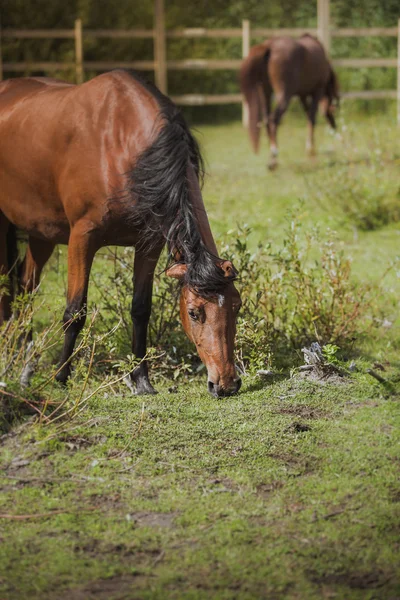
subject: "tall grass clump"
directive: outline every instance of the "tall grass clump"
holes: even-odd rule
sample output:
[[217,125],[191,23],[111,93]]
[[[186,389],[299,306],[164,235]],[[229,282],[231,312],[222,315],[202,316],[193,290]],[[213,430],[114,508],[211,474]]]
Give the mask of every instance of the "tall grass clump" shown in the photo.
[[[129,354],[122,359],[114,356],[110,340],[120,324],[118,322],[110,331],[96,332],[94,327],[98,313],[96,309],[88,315],[87,324],[79,338],[72,356],[73,362],[73,374],[65,387],[54,381],[59,368],[57,363],[64,335],[61,319],[61,313],[46,305],[44,298],[37,292],[30,295],[21,293],[14,299],[12,318],[0,327],[0,431],[7,430],[14,420],[25,414],[36,415],[42,424],[70,421],[84,410],[92,397],[112,386],[115,391],[139,361]],[[39,320],[39,315],[47,307],[48,321],[39,328],[35,328]],[[0,283],[0,296],[9,292],[7,278],[2,276]],[[103,364],[98,359],[97,349],[102,357],[108,352],[110,367],[105,371]]]
[[368,231],[377,229],[389,224],[400,220],[400,188],[394,185],[385,175],[385,170],[376,163],[371,163],[368,168],[363,168],[358,164],[345,164],[326,171],[321,186],[321,176],[310,179],[310,195],[325,209],[337,217],[341,224],[349,223],[361,231]]

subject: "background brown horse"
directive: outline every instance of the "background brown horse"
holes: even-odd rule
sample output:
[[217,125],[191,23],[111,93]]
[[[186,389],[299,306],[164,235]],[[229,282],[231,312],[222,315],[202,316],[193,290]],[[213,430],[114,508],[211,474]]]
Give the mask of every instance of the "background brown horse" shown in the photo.
[[[296,40],[288,37],[277,37],[252,48],[248,56],[243,62],[240,73],[240,86],[249,108],[249,132],[254,151],[258,151],[259,143],[260,121],[266,120],[266,128],[270,143],[271,161],[269,166],[273,169],[277,164],[277,128],[283,115],[287,109],[292,96],[299,96],[308,118],[308,130],[307,149],[313,155],[315,151],[314,140],[314,129],[319,102],[323,102],[324,113],[331,126],[335,129],[334,102],[339,100],[338,81],[321,43],[314,37],[307,34]],[[272,113],[271,102],[273,92],[276,99],[276,108]]]
[[[163,246],[167,243],[174,262],[166,274],[181,281],[181,317],[186,332],[197,346],[201,358],[207,366],[210,392],[217,396],[236,392],[241,384],[236,375],[233,355],[236,317],[241,300],[233,284],[235,270],[230,262],[219,260],[203,203],[199,183],[202,170],[202,162],[198,146],[178,109],[153,86],[124,71],[115,71],[78,86],[45,78],[16,79],[0,83],[0,274],[15,270],[16,227],[28,233],[28,247],[20,273],[20,285],[29,292],[37,287],[42,269],[57,243],[68,244],[68,282],[67,305],[64,316],[65,338],[57,379],[65,383],[70,373],[70,360],[77,337],[85,322],[89,274],[96,251],[106,245],[135,245],[134,282],[132,313],[134,332],[133,351],[139,359],[146,355],[146,338],[151,309],[153,274]],[[138,393],[155,393],[149,381],[146,361],[131,374]],[[0,305],[0,321],[9,318],[11,297],[3,296]]]

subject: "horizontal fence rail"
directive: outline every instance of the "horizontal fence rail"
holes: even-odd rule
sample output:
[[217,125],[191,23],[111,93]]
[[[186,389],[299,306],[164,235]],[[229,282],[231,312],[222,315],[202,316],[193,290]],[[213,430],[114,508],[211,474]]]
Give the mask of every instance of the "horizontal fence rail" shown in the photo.
[[[241,94],[223,94],[219,95],[195,94],[185,94],[183,95],[171,96],[172,100],[177,104],[184,106],[195,106],[216,105],[237,104],[241,103],[243,99]],[[341,94],[341,99],[362,99],[366,100],[379,99],[397,99],[397,90],[363,90],[361,91],[345,92]]]
[[[167,61],[168,70],[239,70],[242,60],[228,59],[224,60],[212,59],[187,59],[183,60],[175,60]],[[147,71],[153,71],[156,66],[156,61],[83,61],[83,67],[88,70],[99,71],[105,71],[120,68],[133,69]],[[2,69],[6,72],[24,72],[41,70],[46,71],[68,70],[75,69],[75,63],[69,62],[25,62],[13,63],[5,62]],[[352,68],[397,67],[397,58],[377,58],[373,59],[361,58],[359,59],[335,59],[331,61],[334,66]]]
[[[216,38],[221,39],[242,38],[242,28],[209,29],[205,28],[186,28],[166,31],[166,37],[170,39],[197,38]],[[62,29],[24,30],[8,28],[2,30],[2,38],[27,39],[74,39],[74,30]],[[134,29],[118,30],[86,29],[82,31],[84,36],[99,38],[134,39],[153,39],[155,35],[154,29]],[[397,27],[385,28],[376,28],[340,28],[331,30],[331,37],[335,38],[352,37],[397,37],[398,33]],[[286,35],[295,37],[307,33],[317,36],[318,30],[314,28],[253,28],[251,31],[252,37],[265,37]]]
[[[242,38],[242,56],[246,57],[251,46],[249,41],[281,35],[298,36],[307,33],[321,36],[321,28],[250,28],[250,21],[243,21],[242,28],[186,28],[165,30],[163,19],[163,0],[156,0],[155,28],[151,29],[127,29],[123,30],[93,29],[83,30],[79,18],[76,22],[74,30],[66,29],[5,29],[1,31],[1,39],[69,39],[75,42],[75,62],[43,61],[0,62],[0,78],[3,73],[17,73],[70,71],[75,72],[77,82],[84,80],[84,71],[100,72],[118,68],[129,68],[144,71],[154,71],[158,85],[166,94],[167,90],[167,71],[232,70],[237,72],[243,59],[191,58],[168,61],[165,39],[227,39]],[[400,122],[400,45],[399,27],[345,28],[331,28],[328,34],[330,38],[391,37],[398,38],[399,57],[395,58],[339,58],[331,60],[334,66],[344,68],[398,68],[398,90],[374,90],[352,91],[341,94],[345,98],[378,99],[397,98],[399,105],[398,113]],[[155,51],[154,60],[112,61],[85,61],[83,55],[84,39],[153,39]],[[221,105],[243,102],[241,94],[189,94],[171,96],[177,104],[188,106]],[[329,0],[318,0],[323,3]],[[327,48],[329,40],[325,40]]]

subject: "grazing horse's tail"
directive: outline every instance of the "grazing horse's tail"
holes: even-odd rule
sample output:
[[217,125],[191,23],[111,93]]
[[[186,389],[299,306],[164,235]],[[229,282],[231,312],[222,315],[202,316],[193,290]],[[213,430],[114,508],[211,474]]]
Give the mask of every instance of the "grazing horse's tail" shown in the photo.
[[262,102],[264,101],[264,89],[268,81],[267,66],[270,53],[270,46],[271,42],[267,41],[252,48],[248,57],[243,61],[240,72],[240,86],[243,94],[248,105],[249,113],[249,133],[254,152],[258,153],[260,132],[259,122],[262,118],[263,110]]
[[18,274],[19,260],[17,241],[17,231],[16,226],[10,223],[7,233],[6,238],[7,261],[8,273],[10,281],[10,294],[12,298],[14,297],[17,292],[18,282]]

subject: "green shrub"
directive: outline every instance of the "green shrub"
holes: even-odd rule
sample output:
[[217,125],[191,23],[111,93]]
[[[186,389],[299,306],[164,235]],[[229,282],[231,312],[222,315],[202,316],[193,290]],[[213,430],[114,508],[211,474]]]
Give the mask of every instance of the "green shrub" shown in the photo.
[[[35,415],[44,423],[70,420],[84,410],[89,400],[96,394],[110,387],[119,385],[139,362],[130,353],[121,360],[117,361],[111,348],[109,356],[113,363],[107,374],[96,368],[97,347],[104,353],[110,339],[115,331],[95,332],[94,327],[98,313],[94,311],[88,315],[87,324],[76,345],[73,355],[73,373],[66,387],[59,384],[54,381],[58,368],[55,363],[53,350],[58,349],[63,338],[63,328],[59,312],[46,305],[49,318],[45,326],[32,333],[32,326],[36,321],[35,317],[45,305],[45,301],[35,293],[30,295],[22,294],[16,297],[13,303],[13,314],[10,320],[0,326],[0,431],[7,430],[14,420],[27,412]],[[8,289],[6,285],[2,285],[1,292],[5,293]]]
[[371,323],[373,310],[371,287],[356,285],[351,278],[351,263],[338,248],[334,232],[328,231],[327,240],[322,241],[318,230],[303,231],[299,214],[290,214],[287,220],[287,225],[282,243],[277,249],[270,245],[258,246],[256,253],[251,253],[247,244],[250,228],[241,229],[234,245],[225,247],[241,274],[240,288],[244,302],[243,309],[239,319],[237,344],[239,357],[245,367],[250,365],[251,370],[271,366],[271,359],[279,368],[298,361],[300,347],[317,339],[321,346],[336,343],[343,349],[349,349]]

